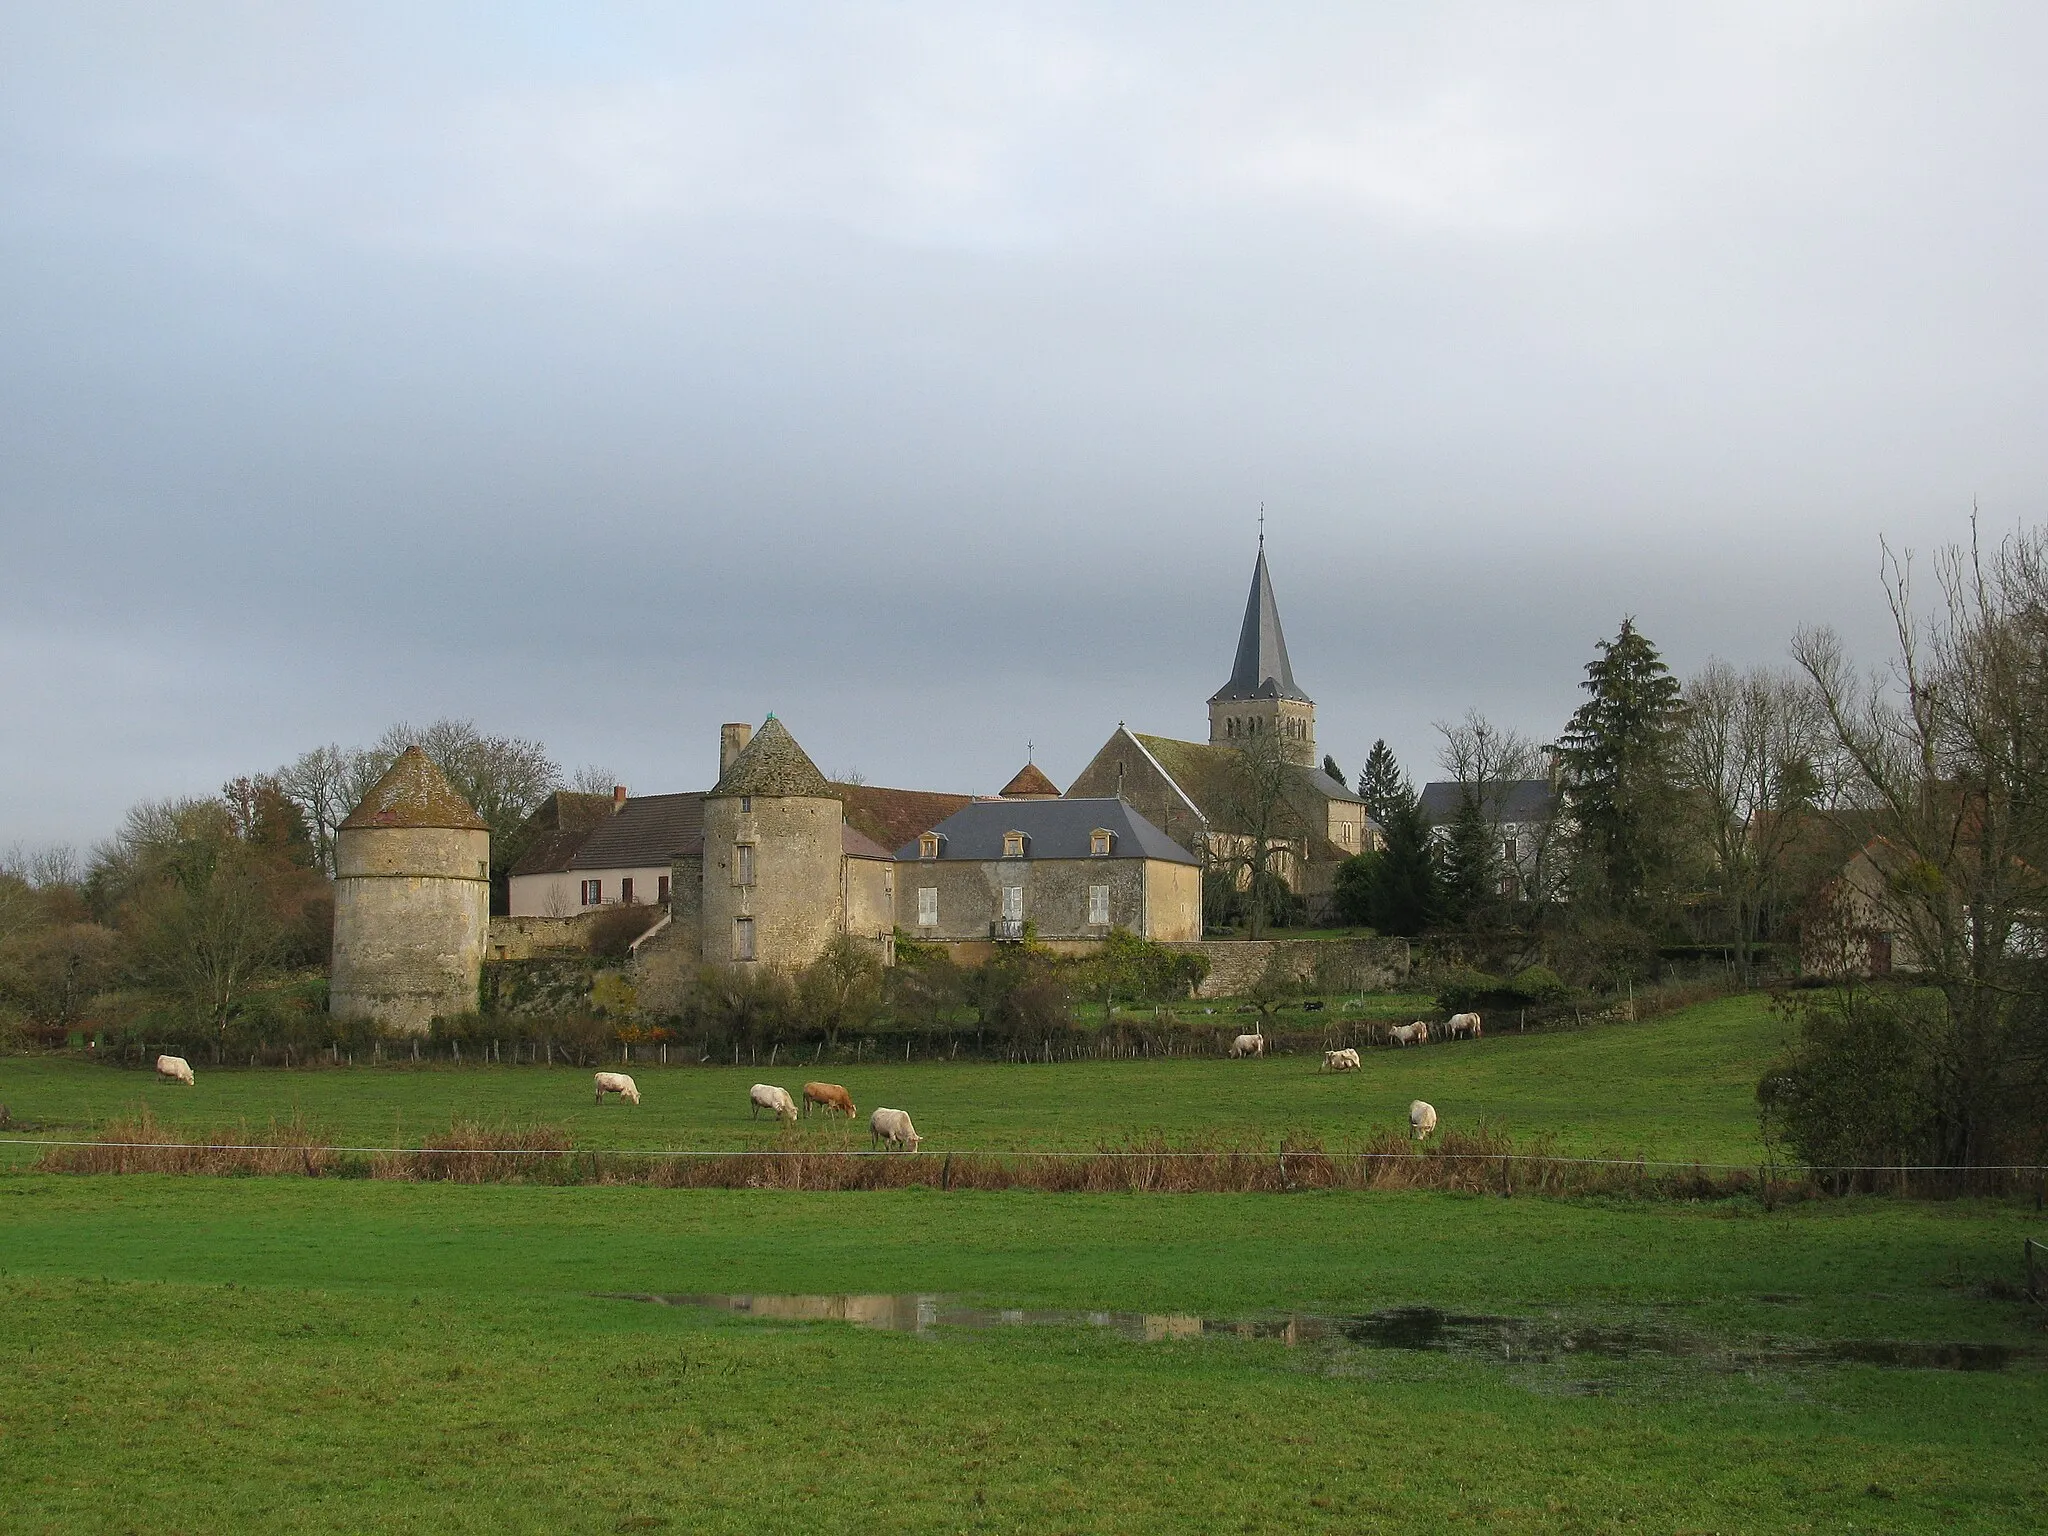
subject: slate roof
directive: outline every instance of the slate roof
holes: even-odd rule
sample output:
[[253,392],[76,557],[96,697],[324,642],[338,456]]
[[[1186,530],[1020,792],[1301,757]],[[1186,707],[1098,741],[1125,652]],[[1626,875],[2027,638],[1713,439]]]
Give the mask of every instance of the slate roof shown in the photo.
[[[592,828],[561,870],[593,870],[665,866],[677,855],[697,851],[702,843],[703,791],[629,797],[623,808]],[[537,873],[542,871],[519,869],[515,873]]]
[[1267,698],[1282,698],[1312,703],[1296,683],[1292,673],[1269,574],[1261,542],[1230,680],[1211,697],[1210,702]]
[[488,831],[488,826],[418,745],[408,746],[369,790],[352,812],[340,823],[339,830],[382,828],[439,828]]
[[[1500,824],[1548,821],[1555,812],[1556,794],[1548,778],[1491,783],[1485,786],[1485,798],[1498,806],[1497,819]],[[1460,804],[1461,787],[1455,780],[1426,783],[1418,799],[1424,821],[1434,826],[1448,825],[1455,820]]]
[[827,798],[840,798],[795,739],[775,716],[770,715],[709,792],[712,797],[751,795]]
[[900,789],[833,782],[830,788],[842,801],[846,823],[886,850],[898,847],[941,822],[974,800],[970,795]]
[[[942,838],[939,861],[1001,861],[1006,833],[1018,831],[1025,833],[1027,859],[1090,859],[1090,836],[1097,827],[1113,832],[1111,858],[1143,858],[1193,865],[1200,861],[1126,803],[1112,797],[1050,800],[975,800],[933,828]],[[901,862],[921,862],[915,836],[894,855]]]
[[1027,762],[999,793],[999,797],[1008,799],[1025,798],[1059,798],[1060,790],[1034,762]]

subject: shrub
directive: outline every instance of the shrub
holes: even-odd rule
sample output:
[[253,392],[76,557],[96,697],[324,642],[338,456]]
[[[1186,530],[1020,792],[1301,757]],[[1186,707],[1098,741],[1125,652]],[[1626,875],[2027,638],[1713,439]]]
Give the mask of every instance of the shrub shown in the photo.
[[587,943],[591,953],[604,958],[623,959],[630,955],[632,945],[652,928],[663,914],[658,906],[636,903],[621,903],[604,908],[588,922]]
[[1508,984],[1509,990],[1522,1002],[1534,1006],[1564,1002],[1571,996],[1571,989],[1553,970],[1541,965],[1531,965],[1516,974]]
[[1472,1010],[1483,1004],[1498,1001],[1509,992],[1509,985],[1498,976],[1468,968],[1460,968],[1447,973],[1440,986],[1437,997],[1438,1008],[1447,1013],[1458,1013]]

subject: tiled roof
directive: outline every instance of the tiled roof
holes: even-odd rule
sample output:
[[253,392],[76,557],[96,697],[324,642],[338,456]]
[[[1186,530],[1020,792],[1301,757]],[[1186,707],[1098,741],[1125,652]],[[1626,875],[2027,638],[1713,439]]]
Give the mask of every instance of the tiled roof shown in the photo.
[[[1206,820],[1227,831],[1236,789],[1236,764],[1240,750],[1230,746],[1189,742],[1133,733],[1134,737],[1197,806]],[[1319,768],[1290,765],[1293,784],[1326,802],[1363,803],[1354,791]]]
[[830,787],[842,801],[846,823],[885,849],[895,848],[946,819],[974,799],[967,795],[890,788],[834,782]]
[[882,860],[890,860],[894,857],[887,848],[883,847],[851,826],[842,823],[842,852],[845,857]]
[[590,832],[613,813],[614,804],[611,796],[558,791],[548,796],[514,834],[514,845],[524,842],[523,850],[507,872],[515,876],[561,872],[569,867],[569,862]]
[[783,724],[771,714],[722,775],[709,794],[714,797],[753,795],[819,798],[838,798],[836,792]]
[[1060,793],[1057,787],[1034,762],[1027,762],[1000,792],[1000,797],[1007,799],[1030,798],[1057,798]]
[[468,830],[489,830],[486,822],[474,811],[420,747],[413,744],[398,757],[340,825],[340,830],[379,828],[442,828]]
[[[1188,865],[1200,862],[1124,801],[1108,797],[1049,800],[977,800],[933,828],[941,837],[940,861],[990,861],[1003,859],[1005,834],[1015,831],[1025,833],[1027,859],[1086,859],[1091,857],[1091,833],[1100,827],[1113,833],[1111,858],[1149,858]],[[918,862],[921,854],[915,836],[895,854],[899,861]]]
[[701,849],[703,792],[686,792],[628,798],[623,808],[592,830],[562,869],[591,870],[664,866],[677,856]]

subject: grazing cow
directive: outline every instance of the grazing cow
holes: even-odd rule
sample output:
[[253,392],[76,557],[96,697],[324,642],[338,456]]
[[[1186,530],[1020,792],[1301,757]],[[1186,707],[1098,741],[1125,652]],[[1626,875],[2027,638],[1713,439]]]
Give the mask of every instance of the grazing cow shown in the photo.
[[795,1102],[787,1092],[779,1086],[755,1083],[750,1089],[750,1118],[757,1118],[760,1111],[764,1109],[778,1117],[794,1123],[799,1116]]
[[1411,1140],[1424,1140],[1436,1129],[1438,1119],[1436,1110],[1426,1102],[1418,1100],[1411,1103],[1410,1112]]
[[1391,1027],[1388,1032],[1391,1039],[1398,1045],[1404,1047],[1424,1042],[1427,1038],[1426,1026],[1419,1022]]
[[1453,1014],[1446,1023],[1447,1035],[1453,1039],[1468,1035],[1476,1039],[1483,1036],[1481,1016],[1474,1012]]
[[607,1094],[615,1094],[637,1106],[640,1102],[640,1096],[633,1078],[626,1074],[613,1072],[599,1072],[594,1075],[595,1093],[595,1103],[601,1106]]
[[1359,1070],[1362,1064],[1358,1051],[1354,1047],[1324,1051],[1324,1068],[1334,1072]]
[[1265,1038],[1262,1033],[1237,1035],[1227,1054],[1234,1059],[1249,1056],[1263,1057],[1265,1053]]
[[194,1074],[187,1060],[179,1056],[161,1055],[156,1059],[155,1070],[158,1076],[183,1083],[188,1086],[196,1086]]
[[871,1145],[885,1142],[892,1148],[906,1146],[913,1152],[918,1151],[922,1138],[915,1130],[907,1112],[889,1108],[877,1108],[870,1117]]
[[815,1082],[808,1082],[803,1087],[804,1111],[807,1115],[814,1105],[823,1111],[841,1111],[850,1119],[855,1117],[856,1112],[855,1105],[847,1089],[839,1085]]

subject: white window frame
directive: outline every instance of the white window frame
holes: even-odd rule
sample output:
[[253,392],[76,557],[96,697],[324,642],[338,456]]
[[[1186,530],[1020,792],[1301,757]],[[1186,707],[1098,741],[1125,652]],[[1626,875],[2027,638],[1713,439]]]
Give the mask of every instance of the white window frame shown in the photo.
[[1107,926],[1110,922],[1110,887],[1106,885],[1090,885],[1089,893],[1088,923],[1092,926]]
[[1002,914],[1005,921],[1022,921],[1024,917],[1024,888],[1019,885],[1003,887],[1003,899]]
[[917,891],[917,924],[921,927],[936,927],[939,922],[939,913],[938,890],[934,887],[919,887]]

